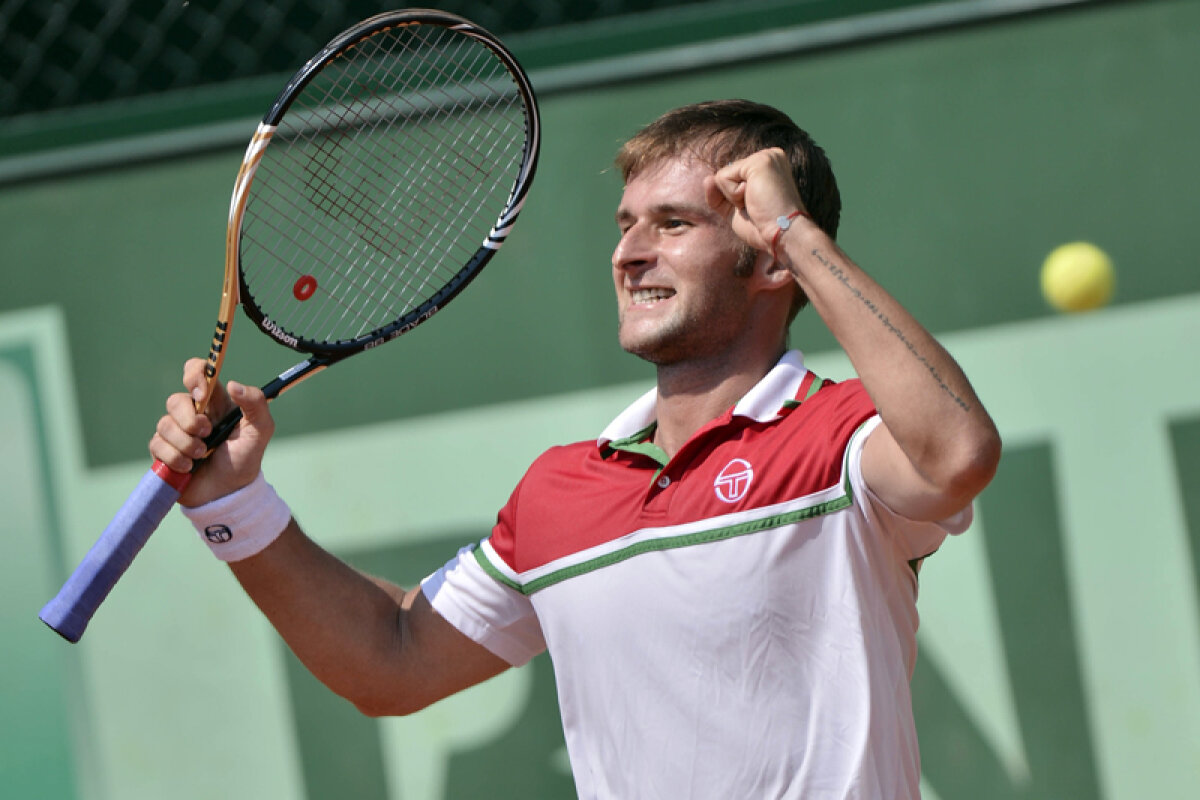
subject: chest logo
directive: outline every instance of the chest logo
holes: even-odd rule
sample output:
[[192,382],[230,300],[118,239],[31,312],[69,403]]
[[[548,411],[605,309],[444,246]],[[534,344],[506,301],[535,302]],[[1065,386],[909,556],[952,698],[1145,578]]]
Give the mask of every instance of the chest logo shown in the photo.
[[744,497],[749,489],[754,477],[754,472],[750,463],[740,458],[735,458],[724,467],[717,476],[714,482],[714,488],[717,498],[726,503],[735,503]]

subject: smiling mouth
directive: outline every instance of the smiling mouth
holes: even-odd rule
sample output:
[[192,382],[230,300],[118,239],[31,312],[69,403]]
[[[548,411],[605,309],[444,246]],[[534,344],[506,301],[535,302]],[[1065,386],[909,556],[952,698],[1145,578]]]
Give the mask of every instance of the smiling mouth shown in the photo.
[[631,291],[631,298],[634,305],[649,304],[660,300],[667,299],[675,295],[675,291],[671,289],[657,287],[653,288],[635,289]]

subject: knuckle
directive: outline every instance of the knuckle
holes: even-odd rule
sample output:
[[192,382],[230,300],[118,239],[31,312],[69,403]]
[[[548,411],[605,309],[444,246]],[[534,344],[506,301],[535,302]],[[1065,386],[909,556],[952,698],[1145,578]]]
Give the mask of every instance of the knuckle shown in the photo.
[[184,405],[191,405],[191,401],[189,396],[183,393],[175,393],[168,396],[166,406],[170,413]]
[[160,435],[151,439],[149,449],[151,456],[158,460],[175,472],[189,472],[192,467],[192,461],[170,445]]
[[193,437],[203,436],[207,433],[208,425],[205,417],[198,415],[193,415],[183,427],[184,432]]

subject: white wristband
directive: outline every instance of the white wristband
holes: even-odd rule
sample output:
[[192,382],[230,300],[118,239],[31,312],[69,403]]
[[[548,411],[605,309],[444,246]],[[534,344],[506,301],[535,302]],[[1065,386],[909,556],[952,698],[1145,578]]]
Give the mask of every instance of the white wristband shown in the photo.
[[290,509],[260,472],[252,483],[230,494],[194,508],[183,507],[182,511],[193,524],[202,539],[219,559],[226,562],[239,561],[259,553],[275,540],[286,527],[291,517]]

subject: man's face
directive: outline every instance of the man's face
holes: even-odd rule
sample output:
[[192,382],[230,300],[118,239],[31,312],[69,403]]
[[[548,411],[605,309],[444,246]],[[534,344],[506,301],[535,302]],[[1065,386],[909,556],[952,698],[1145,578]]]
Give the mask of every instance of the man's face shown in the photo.
[[615,217],[622,235],[612,255],[613,275],[618,305],[620,345],[627,351],[661,366],[719,354],[747,327],[750,308],[744,246],[729,227],[729,207],[713,209],[706,200],[704,179],[713,174],[712,168],[696,160],[669,159],[649,166],[628,181]]

